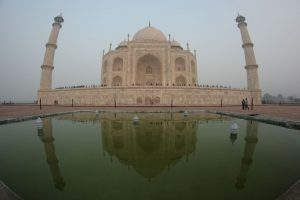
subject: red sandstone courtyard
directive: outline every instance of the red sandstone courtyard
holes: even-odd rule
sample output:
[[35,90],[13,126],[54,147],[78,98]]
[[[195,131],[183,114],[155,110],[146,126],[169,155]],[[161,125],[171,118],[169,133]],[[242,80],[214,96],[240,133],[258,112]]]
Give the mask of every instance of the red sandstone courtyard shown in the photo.
[[70,111],[83,110],[96,110],[103,111],[107,110],[124,111],[134,112],[151,111],[155,112],[164,111],[174,111],[191,110],[195,111],[199,110],[229,112],[241,114],[258,114],[267,117],[274,118],[280,118],[293,121],[298,122],[300,121],[300,106],[274,105],[265,105],[255,106],[252,111],[250,110],[248,111],[242,110],[241,106],[210,107],[206,106],[196,107],[137,107],[96,107],[82,106],[78,107],[64,106],[42,106],[41,111],[39,106],[34,104],[13,104],[11,105],[0,105],[0,119],[2,120],[10,118],[14,118],[21,117],[37,115],[42,114],[49,114],[53,113]]

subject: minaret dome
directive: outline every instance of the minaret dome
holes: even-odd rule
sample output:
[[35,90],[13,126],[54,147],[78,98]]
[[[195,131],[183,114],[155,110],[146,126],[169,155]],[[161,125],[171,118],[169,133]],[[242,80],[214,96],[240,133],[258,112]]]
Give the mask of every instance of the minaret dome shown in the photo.
[[56,22],[59,23],[63,23],[64,21],[63,16],[62,18],[62,14],[59,15],[54,18],[55,23]]

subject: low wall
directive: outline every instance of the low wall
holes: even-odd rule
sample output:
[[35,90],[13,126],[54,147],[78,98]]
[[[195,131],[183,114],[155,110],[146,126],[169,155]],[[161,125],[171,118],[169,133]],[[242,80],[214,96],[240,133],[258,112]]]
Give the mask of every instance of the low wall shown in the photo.
[[72,100],[74,106],[79,105],[108,106],[153,106],[151,105],[160,106],[190,106],[213,105],[221,105],[221,100],[223,105],[240,105],[243,98],[247,98],[250,106],[252,97],[255,105],[261,104],[261,91],[252,92],[247,90],[239,89],[213,88],[185,87],[101,87],[99,88],[78,88],[64,89],[42,90],[38,90],[38,98],[41,99],[43,105],[52,105],[56,104],[61,105],[72,105]]

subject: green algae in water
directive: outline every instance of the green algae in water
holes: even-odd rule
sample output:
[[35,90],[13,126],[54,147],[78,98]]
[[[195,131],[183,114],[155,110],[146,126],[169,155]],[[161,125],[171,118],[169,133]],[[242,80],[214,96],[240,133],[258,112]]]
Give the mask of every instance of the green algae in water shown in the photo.
[[[48,118],[43,118],[43,129],[38,132],[32,120],[28,121],[0,126],[0,179],[24,199],[275,199],[285,191],[300,178],[300,131],[252,121],[249,121],[205,113],[184,115],[184,113],[138,113],[139,123],[132,123],[133,113],[77,113]],[[230,133],[230,127],[233,122],[237,123],[239,127],[237,137],[233,137]]]

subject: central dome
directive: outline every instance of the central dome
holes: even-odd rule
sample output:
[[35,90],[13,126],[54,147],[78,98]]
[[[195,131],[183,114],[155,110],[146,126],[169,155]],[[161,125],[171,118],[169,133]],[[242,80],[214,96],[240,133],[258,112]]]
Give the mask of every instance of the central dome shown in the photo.
[[159,30],[153,27],[147,27],[138,31],[134,36],[132,40],[135,41],[141,42],[142,41],[167,41],[167,40],[164,34]]

